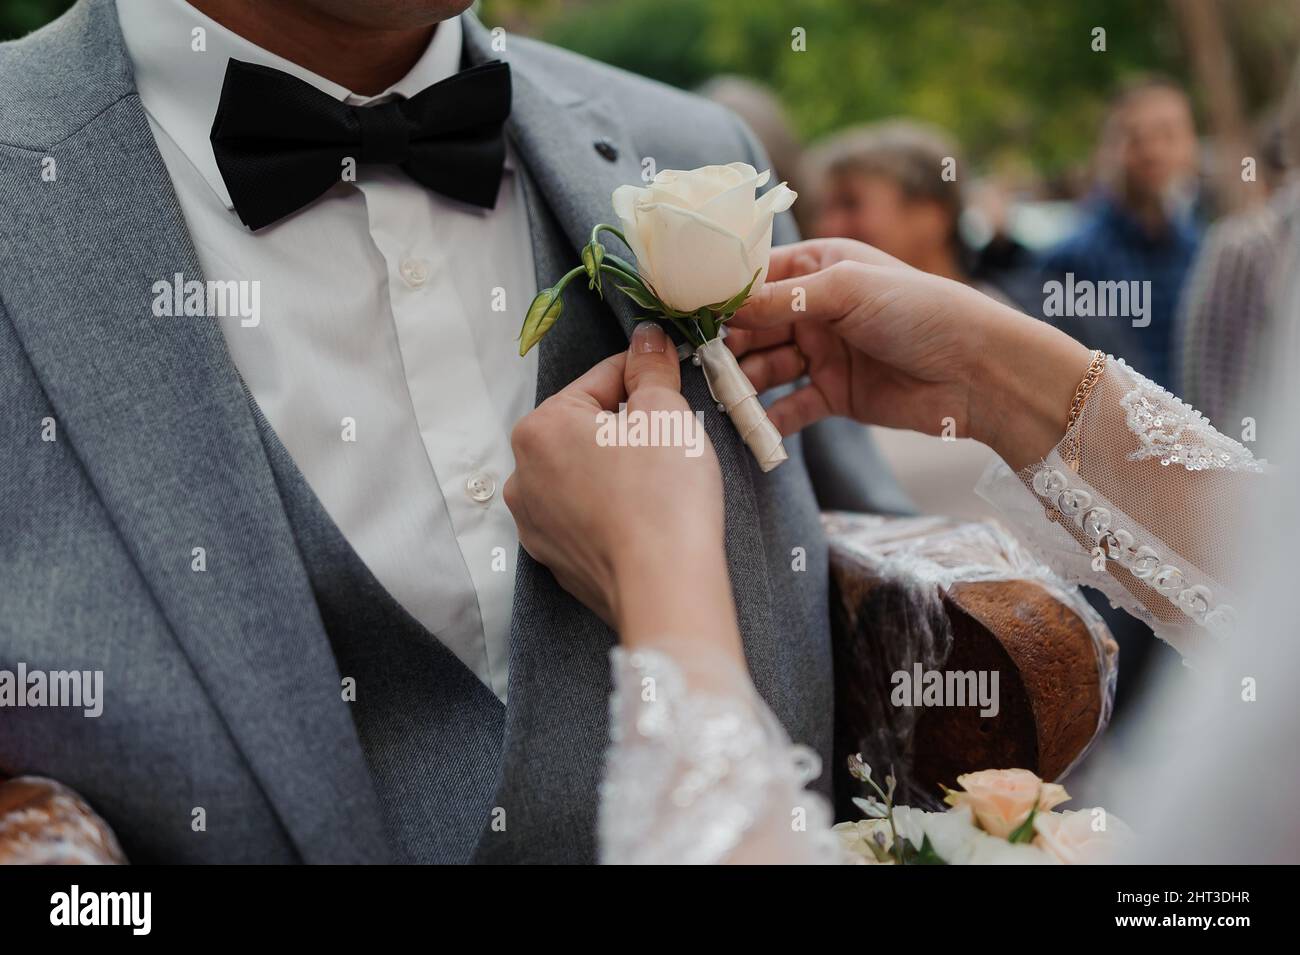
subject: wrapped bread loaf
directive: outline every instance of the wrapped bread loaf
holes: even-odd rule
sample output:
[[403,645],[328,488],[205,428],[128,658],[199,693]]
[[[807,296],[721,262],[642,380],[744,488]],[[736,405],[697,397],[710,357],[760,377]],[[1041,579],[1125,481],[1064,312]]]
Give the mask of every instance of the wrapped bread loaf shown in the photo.
[[0,864],[20,865],[87,864],[124,864],[126,859],[113,833],[104,821],[71,789],[50,779],[27,776],[0,782]]
[[[1117,668],[1117,647],[1103,622],[1075,587],[1062,583],[995,522],[963,523],[936,517],[898,519],[829,513],[824,519],[830,539],[836,680],[836,773],[843,817],[853,811],[843,800],[860,793],[841,768],[849,754],[858,752],[883,774],[892,764],[900,784],[897,802],[923,808],[941,808],[942,786],[956,788],[957,775],[984,769],[1025,768],[1050,781],[1062,778],[1084,755],[1109,720]],[[994,689],[992,706],[973,699],[956,706],[940,693],[924,700],[915,684],[946,681],[945,687]]]

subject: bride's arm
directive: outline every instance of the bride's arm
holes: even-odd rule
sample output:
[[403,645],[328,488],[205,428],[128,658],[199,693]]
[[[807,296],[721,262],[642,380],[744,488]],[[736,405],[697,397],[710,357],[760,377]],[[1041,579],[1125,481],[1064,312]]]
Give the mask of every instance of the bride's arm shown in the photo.
[[[599,827],[601,861],[608,864],[730,864],[836,862],[839,851],[825,800],[803,788],[821,774],[816,753],[794,745],[755,690],[745,664],[732,595],[721,548],[708,541],[694,541],[671,555],[637,548],[621,563],[616,581],[615,624],[622,645],[612,652],[614,691],[610,705],[611,741],[600,798]],[[684,594],[680,566],[692,567],[688,599]]]
[[955,282],[918,271],[868,246],[845,240],[816,240],[774,250],[769,281],[735,319],[741,329],[728,339],[759,391],[807,376],[807,381],[769,407],[769,417],[787,435],[828,414],[934,434],[949,428],[991,446],[1006,464],[988,474],[980,489],[1004,509],[1049,566],[1072,580],[1098,587],[1184,653],[1195,653],[1231,630],[1239,564],[1234,544],[1244,508],[1259,489],[1260,467],[1249,453],[1171,395],[1113,359],[1102,362],[1067,335]]
[[610,714],[611,740],[599,802],[599,845],[603,864],[798,864],[840,861],[839,844],[831,828],[830,810],[822,797],[803,788],[821,772],[818,757],[805,747],[792,745],[778,721],[757,695],[743,663],[729,653],[718,653],[707,634],[696,632],[697,642],[688,648],[669,642],[613,650],[614,685]]
[[1116,605],[1147,622],[1157,635],[1193,659],[1232,633],[1236,615],[1239,559],[1236,543],[1249,501],[1259,490],[1263,466],[1243,445],[1220,433],[1196,411],[1119,360],[1096,352],[1090,353],[1058,331],[999,306],[984,319],[984,344],[973,367],[973,379],[981,388],[971,426],[1000,456],[980,481],[979,492],[1013,521],[1035,554],[1067,580],[1098,588]]
[[[1236,542],[1249,502],[1260,492],[1264,467],[1243,445],[1218,432],[1197,412],[1120,361],[1098,354],[1076,393],[1077,413],[1047,453],[1002,453],[1021,467],[995,461],[980,483],[979,492],[1016,523],[1033,551],[1065,578],[1101,589],[1114,603],[1147,622],[1155,633],[1188,657],[1196,657],[1233,633],[1242,582],[1236,569],[1244,564]],[[1022,414],[1027,420],[1036,413],[1027,401]]]

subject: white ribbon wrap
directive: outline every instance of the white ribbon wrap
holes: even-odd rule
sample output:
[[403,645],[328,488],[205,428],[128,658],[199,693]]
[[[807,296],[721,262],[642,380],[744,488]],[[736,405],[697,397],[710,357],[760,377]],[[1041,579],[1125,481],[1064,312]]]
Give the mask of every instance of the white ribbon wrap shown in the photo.
[[719,337],[697,347],[695,351],[714,400],[720,404],[751,451],[764,473],[771,471],[788,458],[779,432],[769,419],[752,384],[741,369],[734,355]]

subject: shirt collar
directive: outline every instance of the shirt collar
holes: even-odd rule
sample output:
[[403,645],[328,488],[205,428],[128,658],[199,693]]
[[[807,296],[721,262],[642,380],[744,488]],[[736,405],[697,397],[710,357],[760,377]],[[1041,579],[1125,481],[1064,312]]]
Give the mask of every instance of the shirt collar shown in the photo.
[[[215,160],[209,136],[218,105],[228,60],[232,58],[273,68],[303,80],[340,102],[359,106],[397,96],[407,98],[459,71],[462,48],[462,27],[459,17],[440,22],[425,52],[407,74],[382,93],[371,97],[361,96],[239,36],[181,0],[117,0],[118,13],[126,48],[134,69],[136,86],[146,112],[193,164],[228,209],[234,207]],[[197,28],[203,28],[204,51],[193,50]]]

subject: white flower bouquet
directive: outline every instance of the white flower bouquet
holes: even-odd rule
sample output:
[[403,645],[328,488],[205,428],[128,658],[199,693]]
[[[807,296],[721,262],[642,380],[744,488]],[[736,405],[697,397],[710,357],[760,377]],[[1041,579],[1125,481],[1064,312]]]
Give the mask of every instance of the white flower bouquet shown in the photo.
[[1029,864],[1093,864],[1110,862],[1132,842],[1132,832],[1124,823],[1101,808],[1058,812],[1054,808],[1071,798],[1061,785],[1044,782],[1031,772],[1021,769],[989,770],[958,776],[959,790],[945,790],[948,812],[929,812],[893,805],[894,779],[887,775],[884,789],[874,781],[870,768],[858,756],[850,759],[850,774],[872,788],[876,796],[853,800],[868,818],[859,821],[839,823],[834,828],[851,859],[860,864]]

